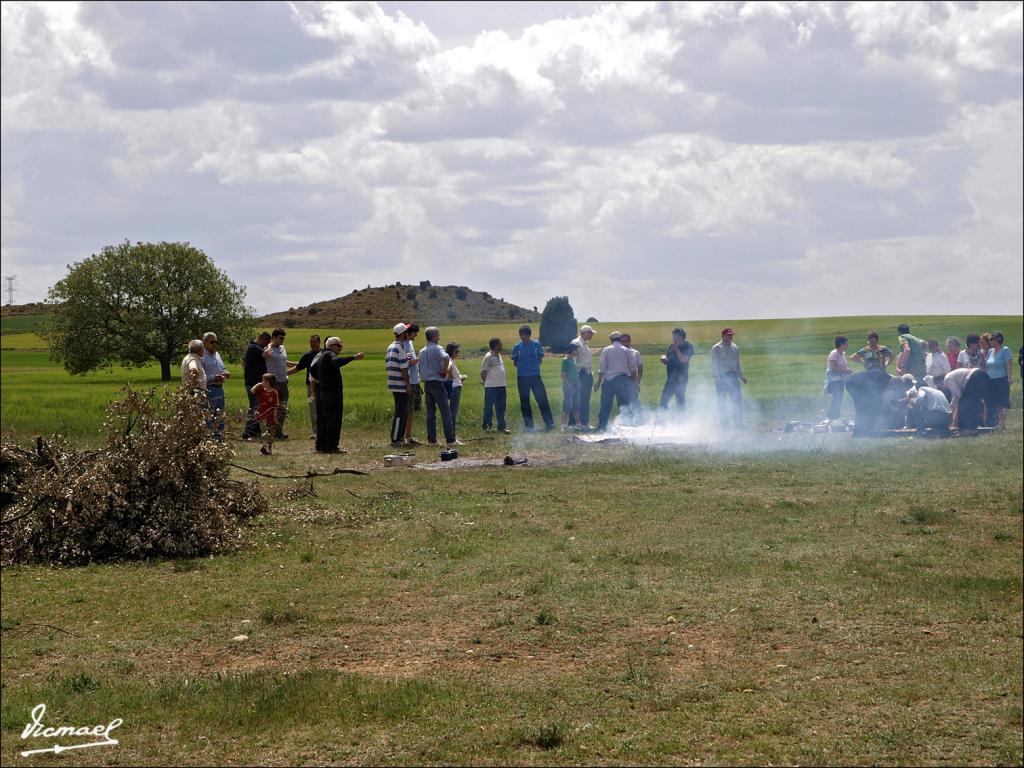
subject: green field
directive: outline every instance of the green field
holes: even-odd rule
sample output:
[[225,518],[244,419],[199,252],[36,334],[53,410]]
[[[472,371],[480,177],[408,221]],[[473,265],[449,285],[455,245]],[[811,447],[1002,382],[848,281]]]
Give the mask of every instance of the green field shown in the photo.
[[[479,431],[480,386],[468,387],[460,428],[468,458],[500,457],[511,449],[530,456],[532,467],[432,471],[381,466],[390,402],[382,387],[386,330],[340,333],[349,352],[366,351],[371,357],[346,367],[345,457],[313,454],[304,415],[269,460],[250,444],[235,442],[237,463],[279,475],[357,466],[370,476],[261,481],[275,511],[255,522],[248,547],[232,555],[194,560],[92,565],[83,568],[11,567],[3,571],[0,724],[2,764],[705,764],[1022,764],[1024,482],[1019,382],[1007,432],[972,439],[852,441],[848,435],[790,435],[771,431],[787,419],[820,414],[823,363],[836,331],[858,339],[875,326],[892,347],[896,318],[734,322],[748,374],[749,439],[716,449],[706,446],[669,450],[574,444],[566,435],[520,435],[514,385],[509,393],[510,438],[494,438]],[[11,348],[2,351],[2,430],[19,439],[60,430],[82,444],[95,443],[105,405],[122,384],[158,386],[158,367],[69,377],[31,346]],[[21,758],[21,731],[39,702],[54,725],[103,723],[123,717],[117,747]],[[912,328],[926,338],[1000,329],[1015,350],[1024,334],[1017,318],[911,318]],[[643,399],[655,402],[665,375],[656,360],[674,323],[600,324],[599,333],[628,328],[648,358]],[[698,350],[691,386],[696,393],[707,384],[705,356],[722,323],[685,323]],[[455,328],[445,335],[476,355],[492,334],[514,342],[515,326]],[[289,329],[289,349],[297,356],[309,331]],[[545,364],[549,391],[558,403],[555,365]],[[228,392],[232,406],[245,401],[238,383]],[[473,382],[479,357],[462,366]]]
[[27,333],[34,332],[38,330],[45,319],[47,315],[15,315],[13,316],[4,316],[0,321],[0,335]]
[[[895,347],[896,317],[874,318],[827,318],[738,322],[733,324],[750,384],[745,390],[749,418],[766,425],[824,414],[821,391],[825,360],[837,332],[851,337],[851,353],[870,329],[879,329],[885,343]],[[108,403],[125,383],[144,388],[161,386],[158,364],[129,371],[119,369],[72,377],[51,362],[41,339],[33,333],[4,336],[0,356],[0,405],[4,432],[24,435],[42,430],[57,430],[76,440],[94,438]],[[345,368],[346,428],[355,430],[376,425],[384,430],[392,405],[384,386],[383,355],[392,338],[388,329],[343,331],[328,329],[288,329],[287,347],[293,360],[306,350],[309,333],[341,336],[347,353],[364,352],[368,357]],[[591,347],[598,351],[611,329],[628,330],[647,361],[641,396],[647,404],[657,404],[664,381],[664,370],[656,358],[669,346],[671,329],[682,323],[698,353],[691,367],[691,389],[696,396],[711,389],[707,358],[710,348],[720,337],[721,321],[685,322],[601,323]],[[468,377],[459,423],[471,428],[481,421],[483,393],[478,381],[479,363],[491,336],[503,338],[507,352],[518,338],[516,324],[442,327],[442,342],[458,341],[466,358],[459,367]],[[1021,317],[988,317],[908,318],[913,330],[923,338],[941,339],[985,328],[1002,331],[1014,350],[1024,336]],[[229,408],[243,408],[246,404],[240,365],[232,365],[235,375],[226,388]],[[544,378],[556,410],[560,402],[559,372],[555,358],[544,366]],[[509,416],[518,413],[513,369],[510,363]],[[1020,381],[1014,383],[1013,398],[1020,405]]]

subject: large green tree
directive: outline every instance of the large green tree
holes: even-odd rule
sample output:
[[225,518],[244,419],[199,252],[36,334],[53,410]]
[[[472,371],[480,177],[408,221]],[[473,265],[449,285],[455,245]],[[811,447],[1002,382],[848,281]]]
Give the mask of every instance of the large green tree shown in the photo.
[[50,289],[48,299],[55,307],[42,332],[49,344],[52,356],[70,372],[80,374],[117,364],[135,368],[156,359],[160,362],[163,381],[171,381],[172,362],[186,354],[188,341],[212,330],[218,335],[222,352],[233,357],[250,336],[254,320],[252,311],[245,303],[245,290],[230,280],[204,252],[186,242],[134,243],[128,241],[109,247],[70,267],[67,276]]
[[551,348],[555,352],[563,352],[567,350],[569,344],[577,334],[574,312],[566,296],[555,297],[548,300],[542,314],[540,325],[540,343]]

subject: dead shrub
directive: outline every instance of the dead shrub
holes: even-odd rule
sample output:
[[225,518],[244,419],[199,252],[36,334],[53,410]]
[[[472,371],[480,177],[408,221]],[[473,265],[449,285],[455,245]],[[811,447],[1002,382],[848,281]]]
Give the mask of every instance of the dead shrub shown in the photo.
[[243,521],[268,509],[268,504],[257,483],[229,479],[230,448],[209,438],[201,396],[190,396],[185,390],[141,393],[125,388],[125,398],[110,405],[104,427],[107,434],[106,446],[98,451],[74,451],[61,438],[37,439],[34,452],[5,439],[0,444],[2,539],[0,543],[0,564],[27,562],[74,565],[88,562],[155,557],[188,558],[233,550],[244,542]]

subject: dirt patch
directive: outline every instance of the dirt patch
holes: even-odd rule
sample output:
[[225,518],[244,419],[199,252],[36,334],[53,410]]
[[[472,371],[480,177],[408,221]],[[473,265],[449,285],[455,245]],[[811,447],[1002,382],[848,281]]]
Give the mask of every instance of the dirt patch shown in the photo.
[[507,456],[475,458],[462,457],[448,461],[420,462],[409,466],[414,469],[433,471],[442,470],[456,470],[490,468],[503,468],[511,470],[522,470],[531,468],[546,467],[568,466],[578,463],[576,458],[561,453],[511,454]]

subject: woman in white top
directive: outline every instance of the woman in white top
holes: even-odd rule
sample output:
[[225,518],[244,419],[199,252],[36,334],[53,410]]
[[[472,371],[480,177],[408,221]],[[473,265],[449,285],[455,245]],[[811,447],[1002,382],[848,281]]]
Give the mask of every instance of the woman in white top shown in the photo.
[[848,346],[848,339],[844,336],[835,336],[835,348],[828,354],[825,385],[825,394],[833,396],[828,410],[827,417],[832,420],[838,419],[840,415],[846,379],[852,374],[845,355],[845,351]]
[[950,372],[951,368],[947,355],[940,349],[938,341],[934,339],[930,339],[926,342],[928,352],[926,356],[926,374],[937,378]]
[[456,419],[459,408],[465,375],[461,375],[457,367],[456,360],[459,355],[460,345],[456,343],[452,342],[447,344],[445,350],[450,359],[450,364],[448,374],[448,378],[445,382],[445,386],[449,399],[449,406],[453,423],[456,423]]

